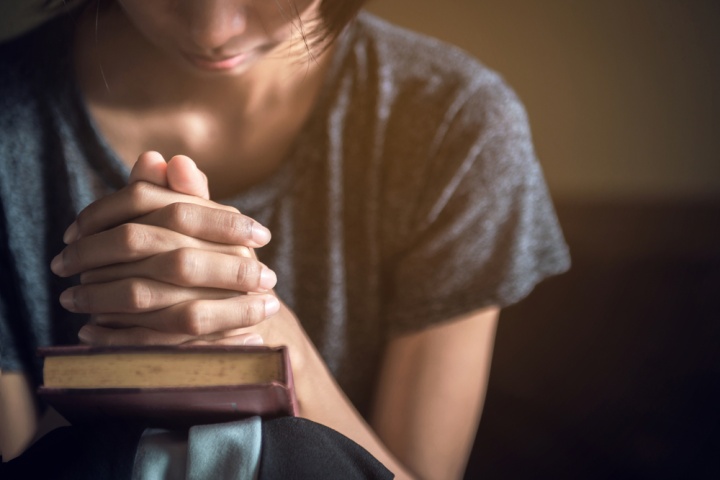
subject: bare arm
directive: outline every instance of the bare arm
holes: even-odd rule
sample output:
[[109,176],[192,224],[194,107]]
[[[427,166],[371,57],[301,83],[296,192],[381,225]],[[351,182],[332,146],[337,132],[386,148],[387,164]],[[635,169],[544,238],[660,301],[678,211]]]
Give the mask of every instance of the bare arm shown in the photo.
[[499,310],[495,308],[487,308],[414,334],[398,338],[388,348],[382,371],[371,424],[385,444],[407,467],[421,478],[434,479],[462,478],[484,402]]
[[0,372],[0,452],[4,461],[8,461],[22,453],[31,442],[36,432],[38,423],[38,416],[32,394],[30,384],[26,376],[21,373],[13,372]]
[[279,314],[258,325],[256,330],[260,332],[267,344],[284,344],[288,346],[293,367],[300,416],[334,429],[362,446],[396,475],[396,479],[408,479],[413,477],[406,468],[382,442],[372,428],[362,417],[341,389],[328,369],[325,363],[294,315],[287,307],[283,306]]
[[324,368],[321,360],[314,359],[302,365],[307,371],[298,375],[301,380],[298,384],[302,415],[335,429],[362,445],[400,478],[449,479],[462,477],[479,420],[486,389],[498,312],[498,308],[488,308],[426,330],[398,338],[389,345],[384,362],[371,425],[365,423]]
[[498,312],[497,308],[483,309],[426,330],[394,339],[387,348],[371,425],[365,422],[338,386],[314,347],[291,312],[284,307],[280,314],[260,324],[257,328],[270,345],[281,339],[288,344],[294,369],[301,416],[333,428],[363,446],[399,478],[450,479],[462,477],[478,423],[486,389]]
[[0,454],[5,462],[11,460],[19,455],[36,440],[58,427],[69,425],[67,421],[52,408],[47,408],[44,414],[40,415],[36,407],[30,381],[25,373],[17,372],[0,372]]

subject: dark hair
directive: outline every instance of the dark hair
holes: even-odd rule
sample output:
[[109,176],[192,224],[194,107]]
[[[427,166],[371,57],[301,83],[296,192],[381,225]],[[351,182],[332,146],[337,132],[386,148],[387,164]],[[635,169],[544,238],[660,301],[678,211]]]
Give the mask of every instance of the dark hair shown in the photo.
[[310,34],[312,44],[326,45],[332,42],[337,36],[354,17],[367,0],[322,0],[320,6],[320,24],[318,28]]

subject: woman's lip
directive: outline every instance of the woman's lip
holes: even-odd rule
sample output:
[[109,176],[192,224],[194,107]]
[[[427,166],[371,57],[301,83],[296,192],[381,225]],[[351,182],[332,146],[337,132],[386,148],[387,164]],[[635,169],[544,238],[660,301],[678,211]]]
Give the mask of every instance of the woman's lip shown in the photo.
[[198,67],[207,70],[220,71],[233,69],[243,62],[247,57],[247,53],[242,53],[237,55],[218,59],[203,57],[202,56],[186,55],[186,58]]

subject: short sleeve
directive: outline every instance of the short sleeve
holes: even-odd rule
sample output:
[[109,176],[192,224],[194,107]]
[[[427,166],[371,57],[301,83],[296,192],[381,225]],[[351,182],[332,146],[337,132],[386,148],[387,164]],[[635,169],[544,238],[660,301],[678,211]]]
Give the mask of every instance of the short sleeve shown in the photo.
[[569,266],[569,256],[532,143],[527,117],[523,107],[512,91],[499,79],[494,83],[477,87],[438,128],[439,134],[427,160],[422,185],[418,186],[418,200],[410,213],[412,226],[402,251],[397,255],[390,273],[391,288],[387,311],[391,334],[415,330],[489,306],[505,307],[522,299],[544,278],[565,271]]

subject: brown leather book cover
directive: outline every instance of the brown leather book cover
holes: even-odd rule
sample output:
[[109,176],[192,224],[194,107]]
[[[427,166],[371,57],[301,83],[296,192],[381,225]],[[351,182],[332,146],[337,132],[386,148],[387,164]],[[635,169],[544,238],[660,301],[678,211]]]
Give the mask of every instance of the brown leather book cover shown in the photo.
[[[45,358],[46,383],[38,389],[38,394],[73,424],[93,422],[105,419],[125,419],[148,426],[175,428],[232,421],[256,415],[266,418],[297,415],[297,401],[295,395],[292,372],[286,347],[245,346],[103,347],[73,346],[40,348],[37,353]],[[212,374],[200,372],[208,378],[184,380],[173,386],[112,387],[113,384],[126,385],[125,380],[141,369],[144,361],[150,359],[148,367],[150,381],[158,374],[158,367],[152,363],[157,356],[164,358],[162,367],[172,367],[177,362],[192,366],[194,361],[204,355],[214,357],[221,371],[225,371],[224,364],[240,359],[240,370],[254,368],[251,363],[246,365],[241,357],[260,356],[260,362],[281,362],[277,372],[261,382],[247,381],[253,378],[253,372],[239,372],[249,374],[244,380],[232,381],[214,379]],[[102,386],[84,386],[80,388],[67,388],[62,385],[72,385],[75,380],[83,381],[82,369],[98,370],[109,366],[111,370],[102,377]],[[58,370],[52,370],[48,379],[48,358],[65,357]],[[107,358],[129,359],[134,362],[131,367],[115,367]],[[72,372],[69,383],[63,376],[66,370]],[[68,360],[81,363],[78,371]],[[161,372],[162,380],[169,376]],[[199,372],[189,370],[190,376]],[[210,385],[201,385],[207,380]]]

